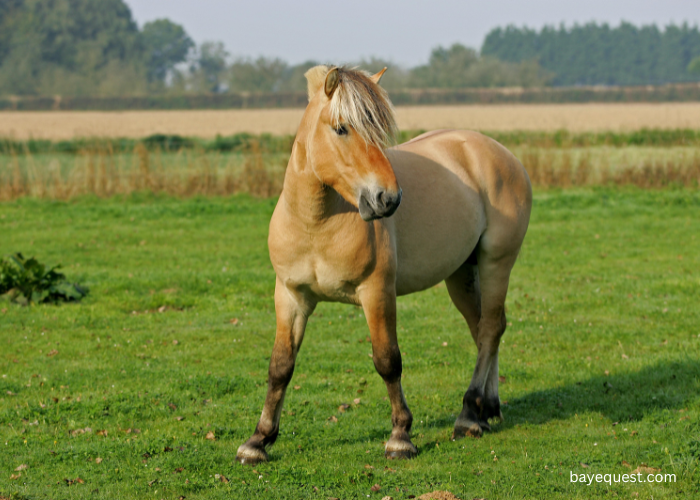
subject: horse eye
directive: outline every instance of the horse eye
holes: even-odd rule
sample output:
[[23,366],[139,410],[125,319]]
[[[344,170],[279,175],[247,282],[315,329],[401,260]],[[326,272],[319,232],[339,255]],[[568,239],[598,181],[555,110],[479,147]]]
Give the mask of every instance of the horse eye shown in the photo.
[[348,133],[348,131],[346,127],[342,125],[335,129],[336,134],[340,136],[347,135]]

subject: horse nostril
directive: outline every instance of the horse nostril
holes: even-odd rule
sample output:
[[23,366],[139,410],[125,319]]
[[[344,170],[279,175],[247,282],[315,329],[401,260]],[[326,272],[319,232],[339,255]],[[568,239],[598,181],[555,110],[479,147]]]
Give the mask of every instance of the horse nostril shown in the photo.
[[378,208],[383,208],[386,206],[385,195],[385,191],[378,191],[375,195],[375,203]]

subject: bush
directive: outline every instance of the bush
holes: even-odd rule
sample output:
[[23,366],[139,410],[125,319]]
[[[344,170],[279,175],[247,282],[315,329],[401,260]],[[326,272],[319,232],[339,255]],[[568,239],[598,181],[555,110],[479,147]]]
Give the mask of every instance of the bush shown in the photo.
[[53,303],[75,301],[82,299],[89,291],[86,287],[67,282],[65,275],[57,271],[61,265],[55,266],[47,270],[46,266],[40,263],[33,257],[26,259],[20,252],[5,258],[0,259],[0,295],[8,294],[11,301],[26,305],[32,302],[37,303]]

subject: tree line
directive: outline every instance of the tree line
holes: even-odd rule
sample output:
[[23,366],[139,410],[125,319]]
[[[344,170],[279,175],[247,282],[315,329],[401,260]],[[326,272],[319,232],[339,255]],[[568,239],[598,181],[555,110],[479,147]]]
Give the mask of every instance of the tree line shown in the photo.
[[[123,96],[249,92],[293,92],[305,90],[304,72],[319,62],[313,61],[292,65],[278,58],[232,58],[223,43],[211,41],[196,45],[183,27],[166,19],[149,22],[139,28],[124,0],[0,0],[0,95],[37,96]],[[663,32],[653,26],[639,28],[623,23],[618,29],[592,24],[570,28],[545,28],[540,32],[516,27],[498,28],[489,33],[480,52],[459,44],[434,48],[426,64],[411,68],[404,68],[377,58],[349,63],[371,71],[390,67],[382,82],[387,89],[457,89],[487,87],[540,87],[550,85],[605,84],[640,84],[691,81],[700,80],[700,35],[697,28],[669,26]]]
[[[166,19],[146,23],[140,30],[133,19],[129,7],[121,0],[1,0],[0,5],[0,95],[49,95],[82,96],[139,95],[158,93],[199,93],[304,91],[306,85],[303,73],[320,62],[312,61],[293,66],[278,58],[232,58],[221,42],[208,41],[196,46],[183,27]],[[428,64],[410,69],[401,68],[388,61],[373,59],[351,63],[375,72],[386,66],[391,68],[382,83],[389,88],[453,88],[514,86],[533,87],[545,85],[550,76],[533,61],[505,62],[489,57],[482,57],[473,49],[456,44],[448,48],[439,47],[433,51]]]
[[642,85],[700,81],[700,32],[697,26],[691,27],[686,24],[667,26],[663,31],[655,25],[637,27],[624,21],[619,27],[612,28],[607,24],[590,23],[569,28],[546,26],[539,31],[511,26],[493,29],[486,37],[481,52],[484,57],[494,57],[504,61],[515,62],[536,60],[546,70],[552,73],[551,85]]

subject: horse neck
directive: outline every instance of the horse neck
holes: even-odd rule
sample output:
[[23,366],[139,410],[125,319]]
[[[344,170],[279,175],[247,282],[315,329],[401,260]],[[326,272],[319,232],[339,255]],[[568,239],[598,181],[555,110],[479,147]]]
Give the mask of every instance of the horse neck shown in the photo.
[[307,158],[305,138],[298,136],[295,142],[290,160],[286,171],[283,189],[283,193],[287,208],[292,215],[309,224],[321,223],[334,214],[339,204],[344,201],[336,191],[322,183],[315,174]]

